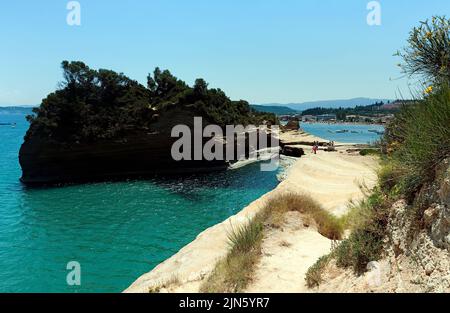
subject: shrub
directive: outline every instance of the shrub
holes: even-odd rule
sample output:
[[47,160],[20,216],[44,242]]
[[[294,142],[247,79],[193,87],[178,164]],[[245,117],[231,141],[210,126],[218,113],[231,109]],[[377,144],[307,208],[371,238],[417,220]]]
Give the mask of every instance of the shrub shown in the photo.
[[[396,181],[402,184],[402,191],[407,195],[412,195],[425,183],[434,179],[434,168],[444,159],[450,155],[450,89],[447,85],[443,85],[433,94],[416,104],[403,109],[400,115],[392,122],[395,126],[396,130],[395,134],[398,144],[396,148],[392,153],[392,159],[395,171],[390,172],[397,177]],[[382,178],[388,187],[393,188],[392,184],[384,176]],[[390,138],[385,139],[390,142]]]
[[338,266],[346,268],[351,267],[357,275],[365,272],[368,263],[372,261],[376,261],[380,259],[382,255],[383,242],[384,232],[380,229],[368,229],[366,230],[357,230],[351,234],[349,238],[342,242],[335,250],[336,263]]
[[402,174],[402,172],[399,166],[393,163],[395,162],[391,161],[390,162],[386,162],[380,169],[378,172],[378,180],[380,187],[381,188],[383,192],[391,192],[395,186],[396,186],[399,181],[399,179]]
[[[420,26],[413,29],[408,40],[409,46],[397,54],[403,58],[402,68],[406,74],[413,75],[419,75],[434,86],[429,86],[425,91],[425,99],[415,101],[413,105],[404,106],[387,128],[384,138],[384,151],[391,155],[396,166],[401,172],[397,180],[401,190],[409,199],[413,199],[414,195],[423,184],[434,179],[434,167],[450,154],[450,24],[450,20],[444,17],[433,17],[431,21],[421,22]],[[390,183],[386,180],[388,189],[393,187]]]
[[[387,127],[381,142],[382,151],[388,155],[379,173],[379,190],[375,190],[364,202],[353,208],[343,220],[344,225],[351,226],[353,233],[332,252],[330,257],[335,258],[337,266],[351,268],[358,274],[365,272],[368,262],[379,260],[383,252],[383,241],[386,236],[389,209],[396,196],[401,194],[411,200],[415,199],[415,204],[409,213],[414,215],[417,223],[413,223],[408,232],[412,237],[415,233],[413,228],[423,227],[420,223],[425,201],[416,196],[418,190],[425,184],[433,180],[436,166],[450,154],[450,20],[443,17],[434,17],[431,22],[426,21],[412,31],[409,40],[409,47],[399,54],[404,59],[403,70],[410,75],[419,75],[436,85],[426,89],[426,95],[424,99],[410,102],[402,107],[393,120]],[[307,285],[318,285],[321,281],[321,274],[326,264],[326,258],[318,261],[308,272]],[[360,153],[367,154],[368,150]]]
[[353,215],[351,219],[353,223],[352,226],[353,231],[348,239],[344,240],[334,251],[332,256],[336,258],[336,265],[346,268],[351,267],[358,274],[363,273],[366,269],[367,264],[371,261],[376,261],[381,258],[383,249],[383,240],[386,234],[386,229],[388,221],[388,209],[391,204],[389,200],[385,198],[380,191],[376,190],[369,197],[358,206],[351,211]]
[[437,83],[445,81],[450,81],[450,20],[445,17],[433,17],[431,21],[421,22],[420,26],[414,28],[411,32],[408,40],[409,46],[396,54],[402,57],[404,62],[400,65],[405,74],[412,75],[419,75],[430,81]]
[[319,287],[319,286],[323,281],[322,275],[324,270],[329,263],[331,259],[331,255],[327,255],[318,259],[318,260],[314,265],[309,268],[305,276],[305,280],[308,287],[309,288]]
[[380,149],[363,149],[358,153],[362,156],[366,156],[371,155],[379,156],[381,154],[379,150]]

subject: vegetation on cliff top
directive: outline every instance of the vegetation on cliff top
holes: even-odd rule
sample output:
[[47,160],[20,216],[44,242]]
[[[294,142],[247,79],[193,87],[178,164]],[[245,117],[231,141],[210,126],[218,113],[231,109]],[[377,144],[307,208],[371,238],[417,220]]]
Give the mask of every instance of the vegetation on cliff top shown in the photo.
[[[409,40],[409,47],[399,54],[403,59],[402,70],[409,75],[415,75],[423,80],[424,90],[422,99],[417,99],[414,104],[403,108],[387,128],[382,143],[383,150],[389,159],[400,192],[412,197],[423,184],[433,180],[434,169],[442,160],[450,155],[450,20],[443,17],[434,17],[429,21],[423,22],[411,32]],[[391,183],[392,187],[396,183]]]
[[421,76],[426,86],[423,97],[412,104],[401,108],[389,125],[381,142],[383,156],[382,167],[378,175],[378,186],[366,200],[352,210],[347,219],[351,224],[352,234],[345,240],[328,256],[320,260],[310,268],[306,276],[307,284],[311,287],[318,286],[322,281],[322,273],[331,259],[335,260],[337,266],[353,269],[357,274],[365,273],[367,264],[371,261],[377,261],[382,257],[387,225],[391,206],[394,201],[406,198],[409,202],[415,222],[408,231],[411,237],[422,228],[423,212],[430,204],[430,197],[419,197],[421,189],[435,180],[436,167],[445,159],[450,156],[450,76],[448,71],[450,64],[450,21],[442,17],[434,17],[431,22],[422,22],[420,26],[412,31],[409,40],[410,47],[406,48],[403,53],[398,54],[404,58],[403,70],[406,74]]
[[412,31],[409,40],[410,47],[400,54],[404,58],[403,70],[410,75],[419,75],[424,81],[425,86],[430,86],[425,89],[423,99],[418,99],[412,104],[401,108],[387,128],[381,143],[383,153],[383,165],[379,173],[379,185],[366,202],[359,206],[359,210],[365,213],[365,218],[359,220],[357,228],[352,234],[348,240],[344,241],[335,253],[338,265],[345,267],[352,266],[356,273],[364,272],[366,264],[381,257],[382,249],[389,209],[393,201],[405,197],[410,203],[416,217],[418,229],[423,217],[423,211],[429,203],[418,199],[418,195],[423,186],[435,180],[435,169],[442,161],[450,156],[450,78],[448,72],[450,49],[450,21],[442,17],[433,17],[432,21],[422,22],[420,26]]
[[246,101],[231,101],[221,89],[209,89],[207,83],[202,79],[197,79],[193,87],[178,79],[167,70],[162,71],[157,67],[152,74],[148,76],[146,87],[121,73],[103,69],[95,70],[90,68],[82,62],[73,62],[63,61],[62,65],[64,81],[60,83],[60,88],[47,96],[39,107],[34,109],[34,115],[27,116],[31,124],[27,133],[26,138],[36,135],[52,139],[59,142],[88,142],[103,139],[119,138],[130,132],[148,130],[161,114],[176,107],[182,107],[190,109],[210,122],[220,126],[241,124],[245,125],[252,124],[261,125],[264,121],[270,124],[277,123],[275,115],[255,112]]
[[403,59],[403,63],[399,64],[404,73],[410,76],[418,75],[427,81],[435,84],[448,83],[450,80],[450,41],[449,37],[450,29],[450,20],[444,16],[433,16],[430,22],[429,20],[420,23],[418,27],[413,28],[408,39],[408,46],[401,51],[397,51],[397,55]]

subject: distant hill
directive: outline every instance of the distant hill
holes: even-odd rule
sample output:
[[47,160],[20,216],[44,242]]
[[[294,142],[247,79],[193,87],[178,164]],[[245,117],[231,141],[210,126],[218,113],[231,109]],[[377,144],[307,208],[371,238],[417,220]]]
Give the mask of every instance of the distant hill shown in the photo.
[[251,105],[251,107],[257,111],[262,112],[272,113],[278,115],[285,115],[298,113],[299,112],[291,108],[283,106],[275,106],[255,105]]
[[357,106],[353,108],[325,108],[321,107],[308,109],[303,111],[302,114],[303,116],[310,115],[314,115],[314,116],[326,114],[335,114],[338,119],[344,119],[348,115],[362,115],[385,114],[390,114],[398,110],[399,106],[385,107],[381,101],[377,103],[365,106]]
[[27,115],[32,113],[32,111],[33,107],[29,106],[11,106],[9,107],[0,107],[0,114],[23,114]]
[[353,108],[357,106],[364,106],[372,104],[383,101],[385,103],[392,100],[386,99],[359,98],[352,98],[354,99],[340,100],[332,100],[316,101],[300,103],[291,103],[285,104],[275,103],[263,104],[263,106],[276,107],[287,107],[294,110],[298,111],[302,111],[313,108],[340,108],[338,107],[347,108]]
[[382,107],[381,105],[381,109],[386,110],[398,110],[404,105],[410,105],[415,103],[417,101],[411,100],[396,100],[396,101],[388,103],[385,103]]

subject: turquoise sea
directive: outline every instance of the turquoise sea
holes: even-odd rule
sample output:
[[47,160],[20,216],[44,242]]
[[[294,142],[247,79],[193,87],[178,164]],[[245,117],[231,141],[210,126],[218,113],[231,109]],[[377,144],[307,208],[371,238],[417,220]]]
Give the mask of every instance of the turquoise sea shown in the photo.
[[[301,123],[301,127],[307,132],[314,135],[324,139],[346,143],[355,143],[360,144],[373,143],[380,139],[380,135],[373,132],[368,132],[371,130],[384,131],[384,127],[380,125],[370,125],[348,124],[339,123],[335,124],[321,123]],[[348,130],[348,133],[335,133],[341,130]]]
[[[276,186],[278,182],[276,178],[277,172],[261,172],[258,163],[232,171],[179,178],[157,178],[145,181],[109,182],[78,185],[54,188],[27,188],[19,182],[21,171],[18,162],[18,152],[28,125],[23,114],[0,114],[0,123],[17,123],[16,128],[0,124],[0,292],[119,292],[127,287],[136,279],[192,241],[201,231],[224,220]],[[378,135],[367,132],[373,126],[347,125],[304,124],[303,129],[325,139],[348,142],[367,142],[377,139]],[[69,261],[78,261],[81,266],[81,286],[67,286],[66,277],[69,272],[66,268]],[[327,130],[358,129],[358,134],[332,134]]]
[[[168,179],[158,178],[146,181],[109,182],[53,188],[28,189],[19,182],[21,171],[18,162],[18,152],[28,125],[23,115],[0,114],[0,123],[17,123],[15,129],[5,124],[0,127],[0,292],[120,292],[141,275],[147,272],[191,241],[202,231],[236,213],[251,202],[277,186],[276,172],[261,172],[258,163],[229,172]],[[81,286],[74,287],[66,285],[66,277],[69,272],[66,268],[69,261],[78,261],[81,266]]]

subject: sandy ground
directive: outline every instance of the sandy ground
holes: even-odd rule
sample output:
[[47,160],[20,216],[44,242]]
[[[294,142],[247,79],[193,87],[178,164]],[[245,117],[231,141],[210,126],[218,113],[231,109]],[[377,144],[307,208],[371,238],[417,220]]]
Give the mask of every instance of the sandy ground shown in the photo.
[[371,157],[363,157],[356,154],[352,154],[346,153],[344,148],[342,149],[338,148],[338,152],[329,152],[319,151],[317,155],[312,154],[309,150],[304,150],[308,153],[300,159],[289,171],[285,188],[289,191],[308,194],[326,209],[339,216],[346,212],[350,199],[356,201],[362,197],[360,186],[364,184],[372,186],[376,179],[376,173],[377,163],[375,159]]
[[[183,248],[176,254],[136,280],[125,292],[148,292],[153,286],[168,285],[162,292],[197,292],[201,283],[212,270],[218,260],[226,256],[228,251],[227,236],[231,225],[236,226],[246,222],[265,205],[270,197],[289,192],[301,193],[310,195],[326,209],[337,215],[345,213],[350,200],[355,201],[363,197],[359,185],[364,184],[370,187],[375,184],[377,161],[374,157],[364,157],[346,152],[346,150],[355,146],[336,143],[338,152],[319,151],[317,155],[312,155],[309,143],[317,140],[325,142],[319,138],[303,134],[289,132],[289,136],[280,139],[307,145],[302,146],[307,154],[298,160],[289,170],[286,179],[275,189],[252,203],[234,216],[204,231],[192,242]],[[248,292],[302,292],[307,290],[304,284],[304,275],[309,267],[321,256],[327,254],[331,248],[331,242],[312,228],[305,227],[300,217],[293,213],[288,216],[285,227],[281,230],[274,230],[266,234],[262,247],[263,253],[254,281],[248,288]]]
[[286,217],[286,222],[282,229],[276,228],[271,228],[265,236],[262,246],[262,256],[258,265],[253,282],[247,289],[246,292],[254,293],[263,292],[261,293],[280,292],[287,293],[310,292],[304,283],[304,277],[309,267],[319,258],[330,251],[332,241],[320,235],[314,228],[308,228],[303,225],[303,221],[301,215],[297,212],[289,212]]
[[[363,184],[369,187],[373,187],[376,181],[376,173],[377,161],[371,157],[363,157],[356,154],[349,154],[345,152],[348,147],[343,145],[337,152],[329,152],[319,151],[316,156],[307,150],[307,155],[301,158],[289,171],[287,180],[282,183],[281,190],[285,191],[303,193],[311,196],[327,210],[338,216],[345,214],[351,201],[362,200],[363,194],[359,186]],[[332,242],[318,233],[315,229],[303,226],[302,216],[293,212],[286,217],[286,225],[281,229],[272,229],[265,236],[262,246],[262,256],[256,271],[255,278],[252,284],[247,288],[246,292],[309,292],[304,279],[307,271],[318,259],[331,251]]]

